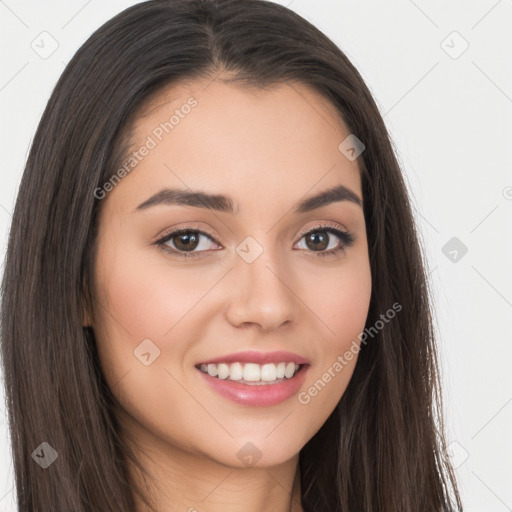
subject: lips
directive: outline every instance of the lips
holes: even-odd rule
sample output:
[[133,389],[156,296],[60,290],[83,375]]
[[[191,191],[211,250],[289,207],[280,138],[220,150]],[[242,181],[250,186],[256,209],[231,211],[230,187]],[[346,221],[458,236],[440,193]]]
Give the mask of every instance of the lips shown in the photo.
[[202,364],[207,364],[212,363],[216,364],[221,363],[233,363],[237,362],[242,363],[254,363],[260,365],[268,363],[272,363],[276,364],[284,361],[287,362],[292,362],[299,365],[305,364],[309,364],[308,360],[294,353],[286,351],[277,351],[264,353],[256,351],[246,351],[242,352],[234,353],[218,357],[205,360],[199,362],[194,366],[198,367]]
[[226,355],[198,362],[195,366],[201,379],[214,391],[224,397],[238,404],[249,406],[272,406],[289,399],[298,392],[304,381],[306,373],[310,365],[309,361],[303,357],[291,352],[279,351],[264,353],[256,351],[246,351]]
[[198,377],[210,387],[210,389],[222,397],[239,405],[258,407],[269,407],[289,400],[298,393],[305,380],[306,374],[309,368],[309,364],[303,364],[300,368],[291,378],[278,379],[272,382],[248,382],[225,380],[214,377],[202,371],[197,370]]

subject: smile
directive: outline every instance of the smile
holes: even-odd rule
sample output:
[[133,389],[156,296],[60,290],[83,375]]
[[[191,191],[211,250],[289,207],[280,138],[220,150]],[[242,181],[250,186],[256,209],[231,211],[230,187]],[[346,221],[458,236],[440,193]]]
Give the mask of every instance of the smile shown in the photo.
[[269,407],[289,400],[298,393],[305,379],[310,364],[298,364],[283,361],[278,363],[266,363],[261,365],[253,363],[209,363],[196,366],[197,373],[201,380],[213,391],[221,397],[239,405],[258,407]]
[[300,369],[301,365],[291,362],[285,362],[261,364],[251,363],[234,362],[232,363],[222,363],[216,364],[212,363],[206,364],[202,364],[198,367],[202,372],[218,379],[229,381],[235,381],[250,385],[263,385],[282,382],[293,377]]

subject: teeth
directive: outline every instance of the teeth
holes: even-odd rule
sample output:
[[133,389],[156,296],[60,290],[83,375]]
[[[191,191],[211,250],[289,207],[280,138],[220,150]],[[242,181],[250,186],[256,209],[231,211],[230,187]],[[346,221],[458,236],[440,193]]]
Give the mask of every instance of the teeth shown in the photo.
[[285,377],[287,378],[291,378],[294,374],[296,370],[295,365],[294,363],[289,363],[286,365],[285,372]]
[[261,380],[261,374],[260,365],[252,363],[245,363],[243,371],[243,380],[250,382],[255,382]]
[[276,380],[277,376],[277,368],[275,364],[266,364],[261,367],[260,375],[260,379],[263,381],[272,381]]
[[209,363],[200,365],[200,370],[214,377],[231,380],[242,380],[247,383],[252,382],[272,382],[280,379],[293,377],[299,369],[300,365],[290,362],[281,362],[277,364],[271,363],[261,365],[253,363],[244,363],[236,362],[231,364],[222,363],[218,364]]
[[234,363],[230,365],[229,366],[229,373],[228,377],[232,380],[238,380],[242,379],[243,375],[243,368],[241,364],[239,363]]
[[207,371],[209,375],[214,377],[217,376],[218,371],[217,369],[217,365],[213,364],[208,364],[207,367]]
[[226,364],[219,364],[217,367],[217,374],[218,378],[223,379],[227,379],[225,378],[229,377],[230,371],[229,366]]

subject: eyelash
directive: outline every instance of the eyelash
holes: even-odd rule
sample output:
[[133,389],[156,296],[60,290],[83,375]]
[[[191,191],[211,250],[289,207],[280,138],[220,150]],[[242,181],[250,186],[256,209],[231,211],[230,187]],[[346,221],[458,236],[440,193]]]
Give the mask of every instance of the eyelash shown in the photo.
[[[325,232],[336,235],[340,240],[339,246],[328,251],[308,251],[314,253],[320,257],[332,256],[340,252],[353,245],[355,238],[350,232],[342,230],[331,224],[323,224],[301,231],[299,241],[306,235],[315,232]],[[201,254],[208,251],[185,252],[173,249],[165,245],[171,239],[178,236],[183,233],[195,233],[205,236],[218,244],[213,235],[206,231],[190,226],[184,226],[164,235],[153,243],[165,251],[183,258],[193,258],[201,256]]]

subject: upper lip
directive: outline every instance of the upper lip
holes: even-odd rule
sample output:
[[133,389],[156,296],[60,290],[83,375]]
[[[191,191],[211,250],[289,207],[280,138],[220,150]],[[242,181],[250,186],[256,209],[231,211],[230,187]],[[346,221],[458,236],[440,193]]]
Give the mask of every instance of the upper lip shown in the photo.
[[229,363],[240,362],[260,364],[286,362],[293,362],[297,364],[309,364],[308,360],[294,353],[286,351],[263,352],[253,351],[243,351],[205,360],[198,363],[199,364],[206,364],[210,363],[214,364],[221,363]]

